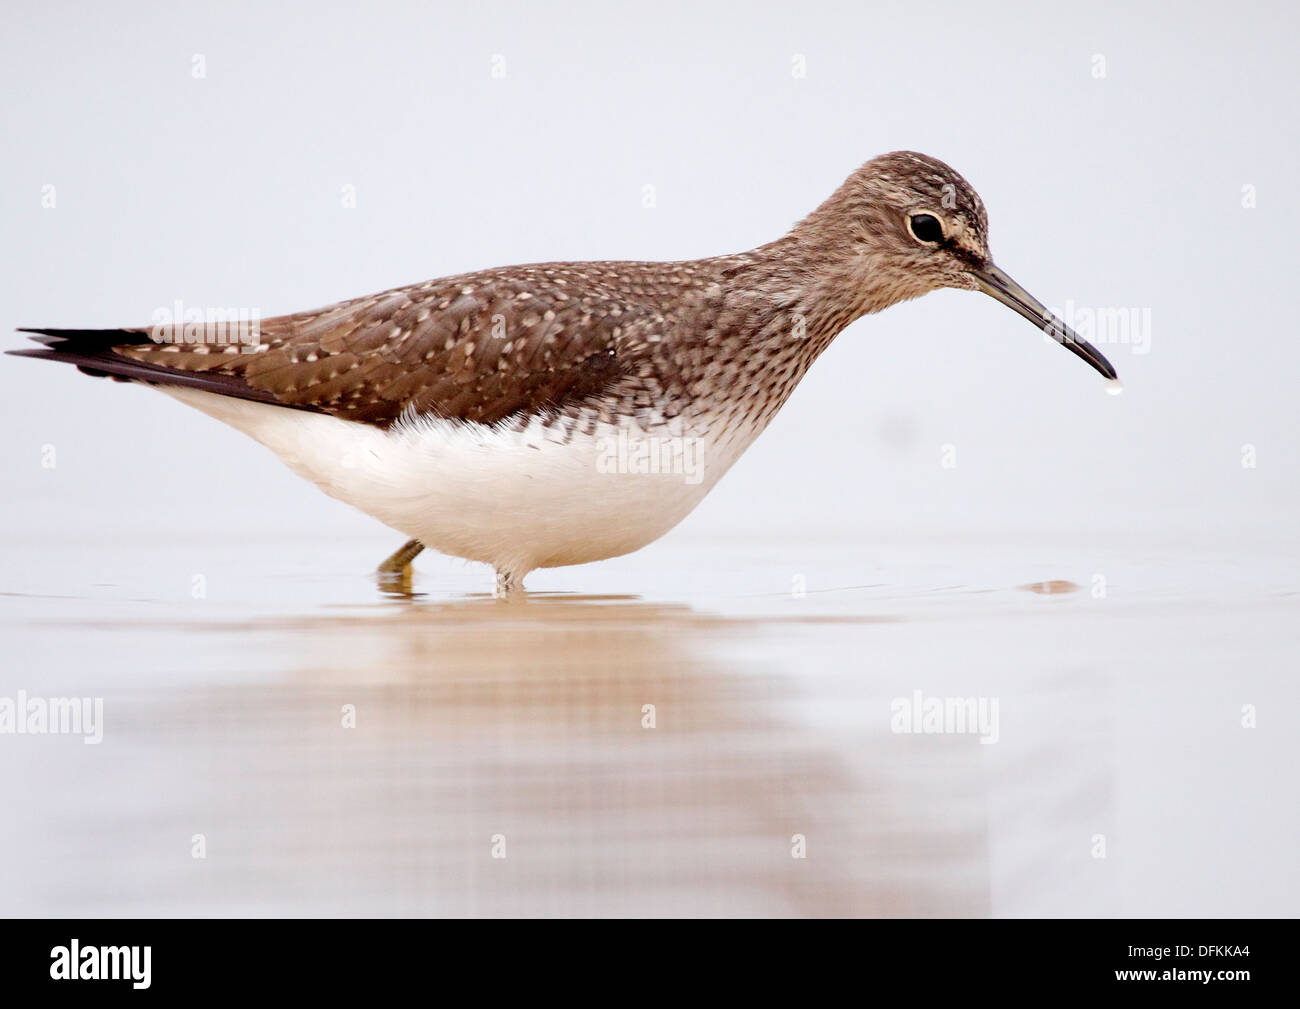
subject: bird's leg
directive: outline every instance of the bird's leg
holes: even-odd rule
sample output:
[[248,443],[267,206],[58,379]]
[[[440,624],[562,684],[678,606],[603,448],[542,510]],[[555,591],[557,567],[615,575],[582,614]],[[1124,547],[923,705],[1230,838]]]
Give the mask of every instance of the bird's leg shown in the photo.
[[381,563],[377,569],[379,573],[384,574],[400,573],[409,568],[412,561],[424,550],[424,546],[417,539],[411,539]]
[[513,571],[497,567],[495,571],[495,586],[493,594],[494,598],[505,599],[519,596],[523,594],[522,578]]
[[417,539],[411,539],[379,565],[377,572],[381,585],[389,588],[398,587],[409,589],[412,575],[411,561],[424,550],[424,546]]

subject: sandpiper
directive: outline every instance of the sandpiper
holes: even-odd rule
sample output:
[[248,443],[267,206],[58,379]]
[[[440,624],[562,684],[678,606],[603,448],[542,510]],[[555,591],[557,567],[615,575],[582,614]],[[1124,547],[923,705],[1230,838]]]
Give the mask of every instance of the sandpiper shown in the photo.
[[254,341],[230,342],[225,328],[27,329],[44,346],[10,353],[75,363],[83,372],[151,385],[249,434],[322,489],[411,537],[379,570],[409,578],[410,562],[425,547],[494,566],[497,594],[510,594],[534,568],[586,563],[635,551],[662,536],[690,512],[769,423],[805,373],[838,333],[859,317],[943,287],[983,291],[1022,315],[1112,381],[1117,375],[1108,361],[992,263],[983,201],[961,176],[934,157],[896,151],[868,161],[785,236],[748,252],[690,261],[545,263],[492,269],[402,287],[313,311],[260,320]]

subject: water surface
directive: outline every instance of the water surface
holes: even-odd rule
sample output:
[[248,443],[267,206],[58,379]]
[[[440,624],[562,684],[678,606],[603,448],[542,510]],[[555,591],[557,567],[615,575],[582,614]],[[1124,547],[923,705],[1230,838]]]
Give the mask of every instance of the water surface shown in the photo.
[[[396,542],[214,541],[197,537],[144,541],[8,540],[0,607],[5,645],[0,694],[103,697],[104,741],[91,746],[72,736],[0,735],[0,913],[31,915],[1236,915],[1293,913],[1296,907],[1295,665],[1300,643],[1295,558],[1263,546],[1156,543],[1088,547],[1014,537],[879,544],[672,540],[620,562],[533,577],[541,591],[516,604],[486,598],[487,571],[427,554],[418,561],[414,598],[385,597],[365,572]],[[890,714],[919,691],[926,697],[997,700],[997,734],[894,732]],[[1257,728],[1242,728],[1243,705],[1254,705]],[[546,588],[589,583],[587,594]]]

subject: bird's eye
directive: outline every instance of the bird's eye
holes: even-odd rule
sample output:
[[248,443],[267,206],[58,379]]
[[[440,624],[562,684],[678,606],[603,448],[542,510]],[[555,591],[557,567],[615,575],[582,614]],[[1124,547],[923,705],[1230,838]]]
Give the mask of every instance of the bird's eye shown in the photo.
[[909,227],[913,235],[920,241],[926,243],[938,243],[945,239],[941,223],[935,216],[923,213],[910,216],[909,221]]

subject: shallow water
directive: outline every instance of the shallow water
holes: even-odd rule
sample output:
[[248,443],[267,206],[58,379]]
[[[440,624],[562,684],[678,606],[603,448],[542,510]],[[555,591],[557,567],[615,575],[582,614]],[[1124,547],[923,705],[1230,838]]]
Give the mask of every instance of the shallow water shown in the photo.
[[[492,601],[487,570],[426,554],[416,562],[415,598],[385,597],[366,573],[400,538],[340,542],[174,539],[144,542],[6,541],[0,604],[4,641],[0,695],[103,697],[103,742],[89,746],[73,735],[0,735],[0,912],[11,915],[1253,915],[1292,914],[1297,909],[1295,743],[1300,588],[1294,552],[1269,543],[1109,542],[1101,549],[1052,537],[919,538],[888,544],[673,538],[609,565],[534,574],[526,602]],[[997,700],[996,733],[901,733],[890,715],[919,691],[925,697]],[[1243,705],[1254,705],[1257,728],[1242,728]]]

